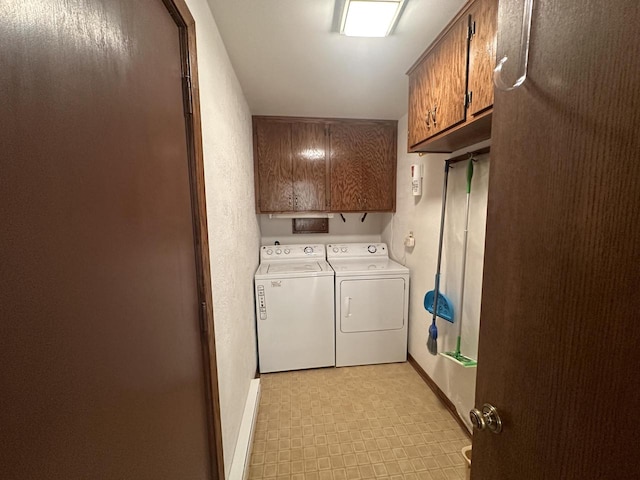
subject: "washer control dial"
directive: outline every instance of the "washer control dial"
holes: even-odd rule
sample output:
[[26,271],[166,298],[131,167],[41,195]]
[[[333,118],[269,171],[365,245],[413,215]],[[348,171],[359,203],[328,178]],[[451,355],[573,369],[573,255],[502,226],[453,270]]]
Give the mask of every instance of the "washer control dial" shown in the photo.
[[271,255],[273,254],[273,250],[269,249],[267,249],[266,252],[267,255]]
[[369,245],[367,249],[369,253],[376,253],[377,249],[375,245]]
[[313,252],[313,247],[309,246],[308,246],[304,248],[304,253],[307,254],[312,254]]
[[338,253],[339,251],[340,250],[336,247],[335,247],[332,249],[334,253]]
[[290,252],[290,249],[284,249],[284,253],[287,254],[291,253]]
[[347,252],[347,248],[345,247],[343,247],[340,249],[342,253]]
[[275,253],[278,255],[282,253],[282,251],[280,249],[276,249]]

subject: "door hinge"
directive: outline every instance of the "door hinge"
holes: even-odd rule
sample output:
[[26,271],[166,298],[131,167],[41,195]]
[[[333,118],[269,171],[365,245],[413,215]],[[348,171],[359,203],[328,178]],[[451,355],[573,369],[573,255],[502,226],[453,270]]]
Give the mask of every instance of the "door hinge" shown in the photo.
[[206,302],[201,302],[200,322],[201,332],[207,335],[209,331],[208,327],[207,314],[207,306]]
[[464,107],[466,108],[471,104],[472,100],[472,91],[468,91],[464,96]]
[[190,75],[185,75],[182,77],[183,83],[183,90],[184,108],[185,114],[192,115],[192,84]]

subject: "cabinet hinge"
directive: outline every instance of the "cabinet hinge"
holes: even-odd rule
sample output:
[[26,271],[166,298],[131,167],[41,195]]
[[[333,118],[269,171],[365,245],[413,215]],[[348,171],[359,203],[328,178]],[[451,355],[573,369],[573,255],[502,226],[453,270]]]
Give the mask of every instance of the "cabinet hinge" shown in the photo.
[[464,96],[464,107],[466,108],[471,104],[472,100],[472,91],[468,91]]
[[183,92],[184,108],[185,114],[192,115],[192,88],[191,77],[188,75],[184,75],[182,78],[183,88]]

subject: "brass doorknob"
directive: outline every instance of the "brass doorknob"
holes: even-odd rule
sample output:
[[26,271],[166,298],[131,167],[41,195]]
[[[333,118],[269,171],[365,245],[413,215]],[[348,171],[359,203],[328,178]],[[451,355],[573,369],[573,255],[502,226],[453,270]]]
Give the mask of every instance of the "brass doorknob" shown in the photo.
[[481,411],[475,408],[470,411],[470,418],[474,427],[481,431],[487,429],[497,434],[502,431],[502,422],[496,408],[490,404],[484,404]]

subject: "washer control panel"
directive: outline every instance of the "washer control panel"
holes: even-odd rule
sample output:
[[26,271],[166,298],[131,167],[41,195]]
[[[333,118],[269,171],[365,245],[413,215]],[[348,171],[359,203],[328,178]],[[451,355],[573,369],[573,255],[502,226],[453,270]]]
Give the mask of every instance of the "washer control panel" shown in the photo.
[[325,245],[317,244],[307,245],[301,244],[299,245],[272,245],[262,246],[260,249],[260,261],[270,261],[296,259],[307,258],[311,258],[326,259],[326,254]]
[[376,257],[388,257],[387,245],[383,243],[351,243],[347,244],[331,244],[327,245],[327,259],[338,258],[358,258],[363,257],[367,258]]
[[266,303],[265,298],[264,285],[257,285],[257,294],[259,314],[259,320],[266,320],[267,318]]

